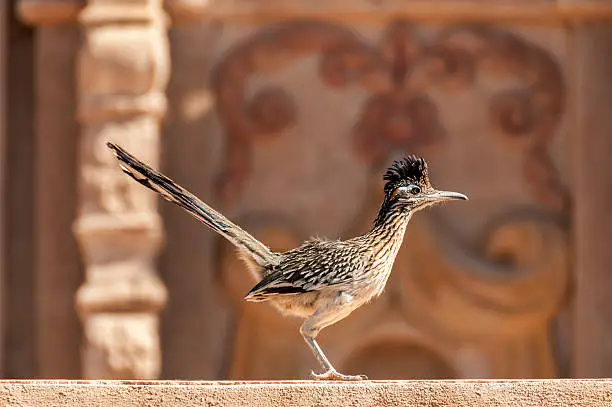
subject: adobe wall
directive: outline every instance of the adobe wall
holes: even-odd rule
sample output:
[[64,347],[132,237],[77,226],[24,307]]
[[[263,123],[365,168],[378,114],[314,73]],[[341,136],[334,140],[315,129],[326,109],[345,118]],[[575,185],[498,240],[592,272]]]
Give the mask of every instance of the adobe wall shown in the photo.
[[328,383],[304,381],[282,382],[173,382],[163,381],[141,382],[95,381],[0,381],[0,404],[7,407],[36,405],[41,407],[50,406],[110,406],[118,407],[137,406],[182,406],[253,406],[266,407],[338,405],[359,407],[364,406],[477,406],[594,406],[612,405],[612,380],[571,380],[501,381],[384,381],[353,383]]

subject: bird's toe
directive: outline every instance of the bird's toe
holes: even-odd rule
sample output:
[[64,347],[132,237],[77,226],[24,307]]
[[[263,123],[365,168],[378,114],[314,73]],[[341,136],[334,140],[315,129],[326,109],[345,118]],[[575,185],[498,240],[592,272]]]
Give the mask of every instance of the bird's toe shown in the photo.
[[367,380],[367,376],[363,375],[345,375],[331,369],[326,372],[321,374],[317,374],[311,371],[311,377],[315,380],[326,380],[347,381],[356,381]]

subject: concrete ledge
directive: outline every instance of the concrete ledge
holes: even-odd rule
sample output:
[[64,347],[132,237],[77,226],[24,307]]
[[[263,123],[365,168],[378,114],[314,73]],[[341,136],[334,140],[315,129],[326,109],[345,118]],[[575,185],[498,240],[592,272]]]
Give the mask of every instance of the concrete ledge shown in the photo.
[[446,381],[371,381],[356,383],[327,383],[304,381],[270,382],[245,382],[113,381],[0,381],[0,406],[109,406],[113,407],[136,406],[265,406],[273,407],[290,406],[522,406],[612,406],[612,380],[602,379],[598,380],[500,380],[482,381],[478,380]]

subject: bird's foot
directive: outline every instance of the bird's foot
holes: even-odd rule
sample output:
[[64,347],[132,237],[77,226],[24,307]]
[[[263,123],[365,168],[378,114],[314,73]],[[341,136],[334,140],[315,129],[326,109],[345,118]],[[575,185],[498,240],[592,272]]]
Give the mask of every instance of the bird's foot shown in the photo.
[[367,380],[367,376],[363,375],[345,375],[338,372],[333,369],[331,369],[326,372],[321,374],[317,374],[311,371],[311,377],[315,380],[326,380],[347,381],[356,381]]

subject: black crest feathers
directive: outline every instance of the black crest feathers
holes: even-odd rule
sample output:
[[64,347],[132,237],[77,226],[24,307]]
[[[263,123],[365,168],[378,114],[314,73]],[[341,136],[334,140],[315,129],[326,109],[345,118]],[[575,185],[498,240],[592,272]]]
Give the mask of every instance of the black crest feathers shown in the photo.
[[387,194],[397,187],[403,185],[407,185],[412,183],[422,185],[429,185],[429,181],[427,165],[426,161],[423,158],[412,155],[401,160],[393,162],[391,167],[388,168],[383,178],[386,182],[384,189]]

